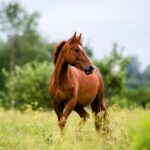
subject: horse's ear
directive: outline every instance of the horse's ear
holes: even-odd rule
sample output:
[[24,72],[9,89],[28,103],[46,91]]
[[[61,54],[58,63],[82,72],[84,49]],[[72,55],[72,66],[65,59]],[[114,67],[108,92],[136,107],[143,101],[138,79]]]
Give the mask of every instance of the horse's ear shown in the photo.
[[81,34],[77,37],[77,40],[81,46],[82,44],[82,33],[79,33]]
[[80,34],[77,39],[79,40],[77,41],[81,41],[82,37],[82,33],[80,33]]
[[69,41],[70,44],[71,42],[71,44],[75,42],[76,40],[76,31]]

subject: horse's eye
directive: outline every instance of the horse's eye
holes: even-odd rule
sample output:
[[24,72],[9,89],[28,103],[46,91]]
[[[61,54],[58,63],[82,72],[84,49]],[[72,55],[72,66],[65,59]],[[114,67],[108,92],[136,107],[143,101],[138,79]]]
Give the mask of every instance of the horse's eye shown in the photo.
[[75,49],[75,52],[79,52],[79,49]]

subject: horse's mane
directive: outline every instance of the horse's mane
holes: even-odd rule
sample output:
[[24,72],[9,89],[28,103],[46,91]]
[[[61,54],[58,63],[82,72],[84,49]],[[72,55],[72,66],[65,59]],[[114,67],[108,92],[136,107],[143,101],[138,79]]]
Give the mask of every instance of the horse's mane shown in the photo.
[[55,65],[57,61],[57,60],[62,48],[66,42],[67,41],[63,41],[58,45],[57,45],[54,51],[53,57],[54,63]]

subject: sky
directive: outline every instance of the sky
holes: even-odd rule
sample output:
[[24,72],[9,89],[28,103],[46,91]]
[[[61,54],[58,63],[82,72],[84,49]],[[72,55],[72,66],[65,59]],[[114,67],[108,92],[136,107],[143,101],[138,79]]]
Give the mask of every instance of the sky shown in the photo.
[[25,9],[30,13],[37,11],[40,15],[38,29],[41,34],[49,41],[55,41],[60,42],[61,40],[65,40],[71,37],[75,31],[78,33],[82,33],[83,37],[83,42],[86,46],[87,43],[93,50],[94,56],[97,58],[101,58],[108,54],[112,48],[114,42],[118,44],[118,49],[125,48],[124,55],[128,55],[137,56],[142,65],[140,67],[145,68],[150,62],[150,0],[4,0],[7,1],[18,1],[22,6]]

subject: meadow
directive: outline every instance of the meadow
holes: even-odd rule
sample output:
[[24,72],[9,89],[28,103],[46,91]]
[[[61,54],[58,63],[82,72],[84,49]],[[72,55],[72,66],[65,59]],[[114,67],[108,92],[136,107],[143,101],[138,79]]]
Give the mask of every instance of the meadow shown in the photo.
[[33,111],[29,109],[24,112],[20,112],[15,110],[7,110],[0,109],[0,150],[47,150],[101,150],[150,150],[150,110],[144,110],[141,108],[136,108],[132,110],[125,109],[121,109],[116,106],[112,106],[114,107],[109,108],[109,122],[110,133],[105,133],[101,132],[98,134],[95,130],[93,122],[93,117],[89,110],[90,115],[90,119],[86,123],[80,130],[78,124],[80,120],[79,116],[74,112],[70,116],[67,122],[65,132],[64,130],[64,135],[61,135],[59,129],[57,125],[57,119],[54,111],[47,112],[37,111]]

